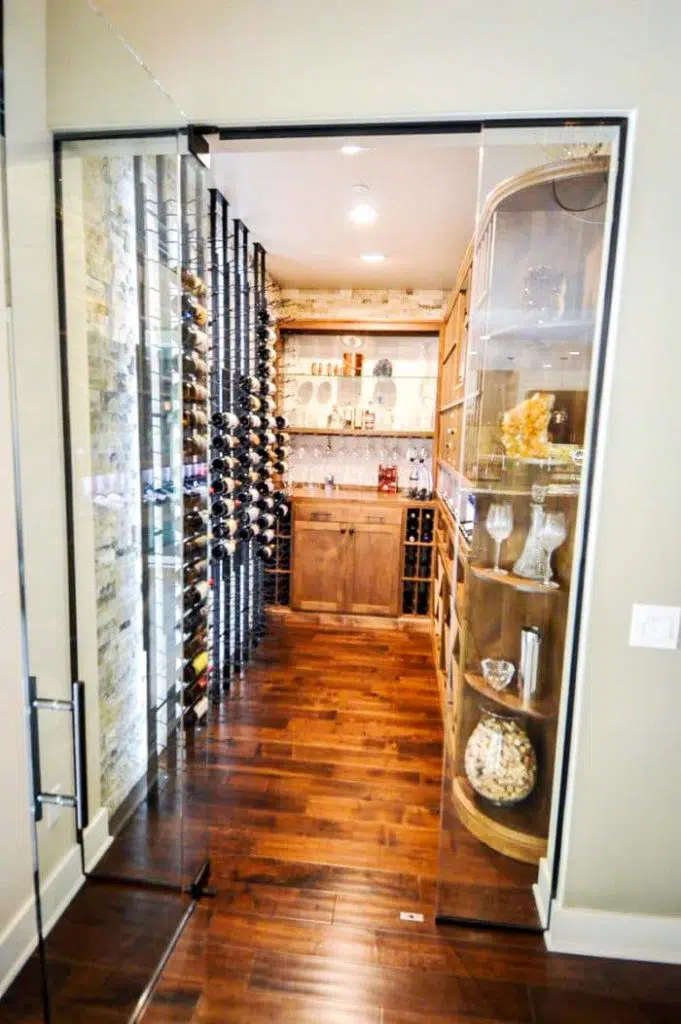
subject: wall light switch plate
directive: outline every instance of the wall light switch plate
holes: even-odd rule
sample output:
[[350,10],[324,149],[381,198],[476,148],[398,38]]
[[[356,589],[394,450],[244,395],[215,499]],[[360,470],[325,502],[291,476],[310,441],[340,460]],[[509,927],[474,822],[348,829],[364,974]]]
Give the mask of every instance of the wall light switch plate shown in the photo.
[[661,606],[638,604],[633,604],[632,609],[631,627],[629,642],[630,646],[660,649],[674,650],[678,648],[681,629],[681,608],[674,606]]

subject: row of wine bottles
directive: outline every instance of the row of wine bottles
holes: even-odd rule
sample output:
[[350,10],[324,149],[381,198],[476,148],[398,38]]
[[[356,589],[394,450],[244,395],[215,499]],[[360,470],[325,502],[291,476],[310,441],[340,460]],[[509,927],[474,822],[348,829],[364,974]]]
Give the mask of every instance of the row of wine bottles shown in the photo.
[[184,538],[183,597],[183,694],[184,720],[186,725],[193,725],[205,715],[208,705],[206,695],[209,678],[209,612],[211,585],[209,578],[208,549],[210,522],[208,499],[209,408],[208,365],[211,349],[211,340],[206,330],[209,324],[207,302],[208,288],[198,275],[186,269],[182,273],[183,290],[182,303],[182,327],[183,347],[182,370],[183,400],[184,504],[183,527]]

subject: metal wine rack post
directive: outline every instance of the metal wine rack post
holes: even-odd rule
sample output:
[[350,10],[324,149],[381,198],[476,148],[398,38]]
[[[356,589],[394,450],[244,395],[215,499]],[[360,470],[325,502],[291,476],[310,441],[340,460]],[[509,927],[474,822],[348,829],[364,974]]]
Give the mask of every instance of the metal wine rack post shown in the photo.
[[[233,264],[234,272],[232,277],[234,362],[233,379],[234,387],[238,390],[239,377],[247,375],[248,359],[246,339],[244,333],[244,298],[246,286],[243,259],[245,236],[247,245],[247,230],[241,219],[233,219]],[[233,663],[235,671],[240,671],[247,660],[247,642],[245,609],[246,603],[247,571],[246,545],[240,542],[234,556],[234,574],[235,637]]]
[[[259,318],[266,309],[266,251],[260,243],[255,243],[253,249],[254,305],[255,314],[254,319],[256,330],[260,322]],[[253,604],[254,608],[253,621],[253,641],[255,646],[263,636],[265,626],[264,603],[264,563],[258,558],[254,567],[254,591]]]

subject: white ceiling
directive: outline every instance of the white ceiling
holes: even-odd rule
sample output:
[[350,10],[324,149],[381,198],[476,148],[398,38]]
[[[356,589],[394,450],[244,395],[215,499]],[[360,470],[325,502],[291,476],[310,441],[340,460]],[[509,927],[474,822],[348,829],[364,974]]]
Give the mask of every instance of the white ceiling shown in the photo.
[[[477,182],[477,137],[434,135],[348,139],[336,138],[217,143],[211,160],[217,186],[267,251],[268,267],[276,281],[284,287],[451,288],[474,225]],[[378,209],[378,219],[373,225],[355,226],[346,216],[355,199],[352,188],[357,182],[369,186],[371,203]],[[387,255],[384,263],[368,265],[359,259],[361,253],[377,251]],[[361,143],[366,150],[354,156],[341,155],[340,148],[346,142]]]

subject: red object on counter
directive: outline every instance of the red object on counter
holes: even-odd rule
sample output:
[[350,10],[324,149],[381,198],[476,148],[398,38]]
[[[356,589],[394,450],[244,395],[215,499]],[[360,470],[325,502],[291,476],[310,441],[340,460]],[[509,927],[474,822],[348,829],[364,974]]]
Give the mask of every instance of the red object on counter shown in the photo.
[[382,493],[397,493],[397,466],[391,466],[379,465],[378,470],[378,490]]

